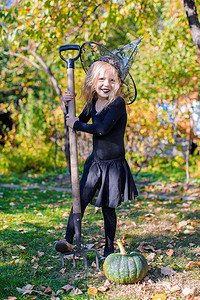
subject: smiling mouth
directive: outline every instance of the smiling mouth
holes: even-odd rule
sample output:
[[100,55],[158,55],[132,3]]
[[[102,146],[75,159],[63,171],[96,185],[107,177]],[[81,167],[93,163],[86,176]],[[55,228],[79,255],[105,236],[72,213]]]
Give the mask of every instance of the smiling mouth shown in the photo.
[[103,89],[101,90],[105,93],[109,93],[111,91],[108,89]]

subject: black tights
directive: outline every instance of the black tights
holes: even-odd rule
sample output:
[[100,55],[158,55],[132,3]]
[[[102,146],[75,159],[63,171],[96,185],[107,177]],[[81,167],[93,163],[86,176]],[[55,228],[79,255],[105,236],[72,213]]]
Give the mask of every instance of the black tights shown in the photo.
[[[109,255],[109,254],[114,252],[114,246],[113,244],[115,236],[117,219],[115,209],[116,208],[102,207],[102,211],[104,219],[105,242],[104,255],[105,256]],[[73,209],[72,207],[69,217],[68,222],[65,239],[71,244],[73,243],[74,234],[75,234],[73,218]],[[88,204],[88,202],[82,201],[81,204],[81,208],[82,218],[84,214],[84,212]]]

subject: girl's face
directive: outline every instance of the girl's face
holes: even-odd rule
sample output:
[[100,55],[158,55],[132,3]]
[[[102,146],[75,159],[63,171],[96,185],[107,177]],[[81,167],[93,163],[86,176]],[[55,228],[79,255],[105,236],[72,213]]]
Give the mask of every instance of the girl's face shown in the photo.
[[117,73],[112,66],[108,65],[108,67],[105,67],[101,69],[96,78],[95,83],[95,88],[98,98],[98,100],[102,100],[103,101],[107,100],[109,96],[113,93],[116,86],[116,83],[118,79],[118,77]]

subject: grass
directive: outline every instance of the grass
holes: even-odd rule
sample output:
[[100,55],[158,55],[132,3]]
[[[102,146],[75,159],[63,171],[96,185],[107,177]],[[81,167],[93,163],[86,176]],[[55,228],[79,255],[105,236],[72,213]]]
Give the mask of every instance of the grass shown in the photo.
[[[0,250],[1,254],[0,263],[1,278],[0,283],[0,299],[85,299],[157,299],[155,294],[162,294],[163,299],[185,299],[187,291],[195,298],[200,297],[200,271],[199,267],[200,255],[200,214],[199,199],[200,191],[199,184],[192,183],[188,186],[182,182],[170,183],[158,176],[158,169],[153,174],[154,180],[161,181],[154,184],[139,184],[140,195],[135,202],[124,203],[117,210],[118,219],[116,239],[120,238],[128,252],[136,248],[148,258],[149,268],[148,273],[144,280],[138,283],[129,285],[105,284],[106,280],[102,270],[102,263],[100,259],[100,272],[92,267],[95,257],[93,253],[87,253],[88,270],[84,270],[84,263],[81,257],[76,261],[76,269],[72,265],[72,259],[65,259],[66,268],[62,269],[60,256],[54,251],[54,241],[64,237],[68,217],[72,202],[71,194],[54,190],[45,190],[45,186],[63,186],[70,187],[67,171],[61,177],[58,172],[35,174],[30,172],[22,175],[15,174],[1,175],[1,183],[32,184],[44,185],[44,189],[34,189],[6,188],[0,187],[0,208],[1,216],[0,223],[1,233]],[[101,209],[95,212],[93,206],[89,206],[85,213],[82,228],[82,242],[86,248],[92,246],[97,250],[100,257],[103,252],[104,240],[103,223]],[[93,295],[87,294],[90,286],[98,288],[107,286],[106,290]],[[32,286],[29,294],[23,294],[21,289],[29,284]],[[163,275],[163,267],[169,267],[173,274]],[[59,289],[68,284],[75,288],[68,291]],[[144,170],[139,179],[144,180],[149,170]],[[83,294],[77,295],[77,289],[81,290]]]

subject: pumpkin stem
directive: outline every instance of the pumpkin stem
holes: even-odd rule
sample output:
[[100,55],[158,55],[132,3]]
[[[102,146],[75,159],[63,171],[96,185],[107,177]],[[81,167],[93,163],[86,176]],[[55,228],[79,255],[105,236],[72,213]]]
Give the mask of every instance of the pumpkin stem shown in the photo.
[[121,241],[119,240],[117,240],[117,244],[120,250],[120,254],[127,254],[127,253],[124,248]]

